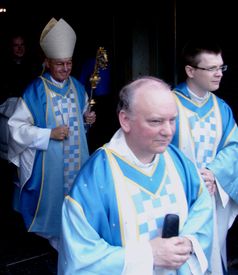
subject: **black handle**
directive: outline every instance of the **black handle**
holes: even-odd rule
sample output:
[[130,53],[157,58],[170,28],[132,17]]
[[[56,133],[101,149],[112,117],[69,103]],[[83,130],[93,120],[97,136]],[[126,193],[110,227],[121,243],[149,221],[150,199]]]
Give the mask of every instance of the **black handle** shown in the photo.
[[178,236],[179,230],[179,216],[176,214],[167,214],[165,217],[162,232],[162,238],[169,238],[171,237]]

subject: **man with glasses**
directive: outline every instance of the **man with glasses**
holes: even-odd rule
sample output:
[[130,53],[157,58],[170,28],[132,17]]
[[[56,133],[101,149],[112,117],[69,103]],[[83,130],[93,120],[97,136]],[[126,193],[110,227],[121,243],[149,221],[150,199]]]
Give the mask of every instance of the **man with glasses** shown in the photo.
[[227,65],[223,65],[222,50],[218,45],[211,41],[191,40],[185,46],[182,53],[187,78],[185,82],[180,84],[175,88],[174,92],[179,112],[176,131],[172,143],[181,149],[197,166],[213,199],[214,207],[214,224],[213,247],[211,262],[211,270],[213,275],[226,274],[227,267],[226,246],[226,238],[228,229],[232,224],[238,212],[238,198],[237,194],[238,186],[238,168],[237,164],[238,148],[238,132],[236,123],[233,117],[232,111],[225,101],[216,96],[213,92],[218,89],[224,72],[227,70]]
[[88,98],[83,85],[70,75],[72,68],[72,57],[76,41],[76,34],[69,24],[62,19],[58,21],[52,18],[42,32],[40,39],[40,45],[45,55],[45,72],[27,87],[19,103],[15,112],[8,121],[12,138],[9,151],[9,160],[19,167],[20,184],[17,188],[19,195],[15,204],[16,209],[22,214],[27,230],[48,239],[51,245],[57,249],[58,240],[61,223],[61,209],[64,197],[68,193],[77,174],[82,166],[89,156],[84,123],[92,124],[95,120],[95,113],[87,111]]

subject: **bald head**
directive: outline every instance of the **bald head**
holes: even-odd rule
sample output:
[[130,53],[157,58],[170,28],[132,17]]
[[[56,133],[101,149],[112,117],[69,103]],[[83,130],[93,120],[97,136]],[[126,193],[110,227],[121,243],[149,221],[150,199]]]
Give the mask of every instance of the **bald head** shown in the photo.
[[152,77],[143,77],[134,81],[123,88],[120,93],[120,100],[118,106],[118,112],[120,124],[125,136],[126,141],[128,145],[140,161],[144,163],[148,163],[154,158],[155,154],[162,153],[164,152],[171,141],[175,130],[175,121],[177,114],[177,106],[173,94],[169,85],[162,80]]
[[[123,109],[123,110],[132,112],[136,104],[142,102],[142,104],[146,102],[150,102],[156,104],[159,100],[162,104],[166,98],[171,101],[175,103],[172,92],[171,93],[171,88],[167,83],[162,80],[155,77],[145,76],[130,83],[122,88],[119,95],[119,101],[117,109],[118,113]],[[153,100],[157,98],[156,102]]]

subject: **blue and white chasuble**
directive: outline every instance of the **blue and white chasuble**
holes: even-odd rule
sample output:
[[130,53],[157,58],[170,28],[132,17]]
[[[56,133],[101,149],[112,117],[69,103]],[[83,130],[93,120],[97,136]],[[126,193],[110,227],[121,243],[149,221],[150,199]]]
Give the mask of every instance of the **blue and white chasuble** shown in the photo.
[[176,130],[172,143],[179,148],[196,164],[199,169],[205,167],[211,170],[216,178],[217,187],[218,191],[214,199],[214,209],[216,213],[214,218],[215,226],[218,226],[214,233],[214,245],[211,262],[213,274],[223,274],[221,261],[220,250],[225,267],[227,262],[226,253],[226,235],[235,218],[238,213],[238,166],[237,162],[238,150],[238,133],[237,126],[234,120],[232,112],[230,108],[223,100],[211,93],[210,93],[206,100],[200,104],[192,100],[188,89],[186,83],[182,83],[175,88],[175,96],[179,112],[177,121]]
[[[28,231],[47,237],[51,236],[58,237],[61,224],[61,210],[64,197],[67,195],[80,168],[89,156],[83,120],[83,112],[85,108],[85,99],[86,93],[82,85],[71,76],[61,87],[51,81],[50,74],[46,73],[37,79],[28,86],[15,112],[9,121],[9,124],[13,139],[12,139],[8,158],[20,168],[20,178],[19,195],[16,202],[16,207],[22,214]],[[50,139],[50,130],[60,125],[69,125],[69,137],[63,141],[59,141]]]
[[[149,169],[140,167],[124,154],[125,150],[130,150],[125,143],[121,141],[123,133],[119,130],[109,143],[95,152],[81,170],[70,193],[66,198],[63,207],[61,244],[59,250],[58,275],[81,274],[126,274],[135,275],[144,274],[148,275],[157,274],[203,274],[207,268],[210,255],[212,232],[212,211],[211,199],[194,165],[173,146],[169,147],[165,153],[157,156]],[[164,217],[168,213],[177,213],[180,218],[179,234],[187,237],[193,242],[194,254],[177,272],[153,267],[153,258],[149,240],[161,235]],[[191,267],[194,273],[189,272]]]

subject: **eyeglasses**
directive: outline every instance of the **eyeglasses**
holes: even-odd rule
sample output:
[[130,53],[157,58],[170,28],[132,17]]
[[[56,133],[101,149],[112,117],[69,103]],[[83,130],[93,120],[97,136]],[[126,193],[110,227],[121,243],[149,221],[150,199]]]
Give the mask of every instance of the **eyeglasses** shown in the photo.
[[218,67],[202,68],[204,67],[192,66],[191,64],[191,67],[202,70],[212,72],[216,72],[220,70],[223,72],[227,71],[228,65],[225,65]]

